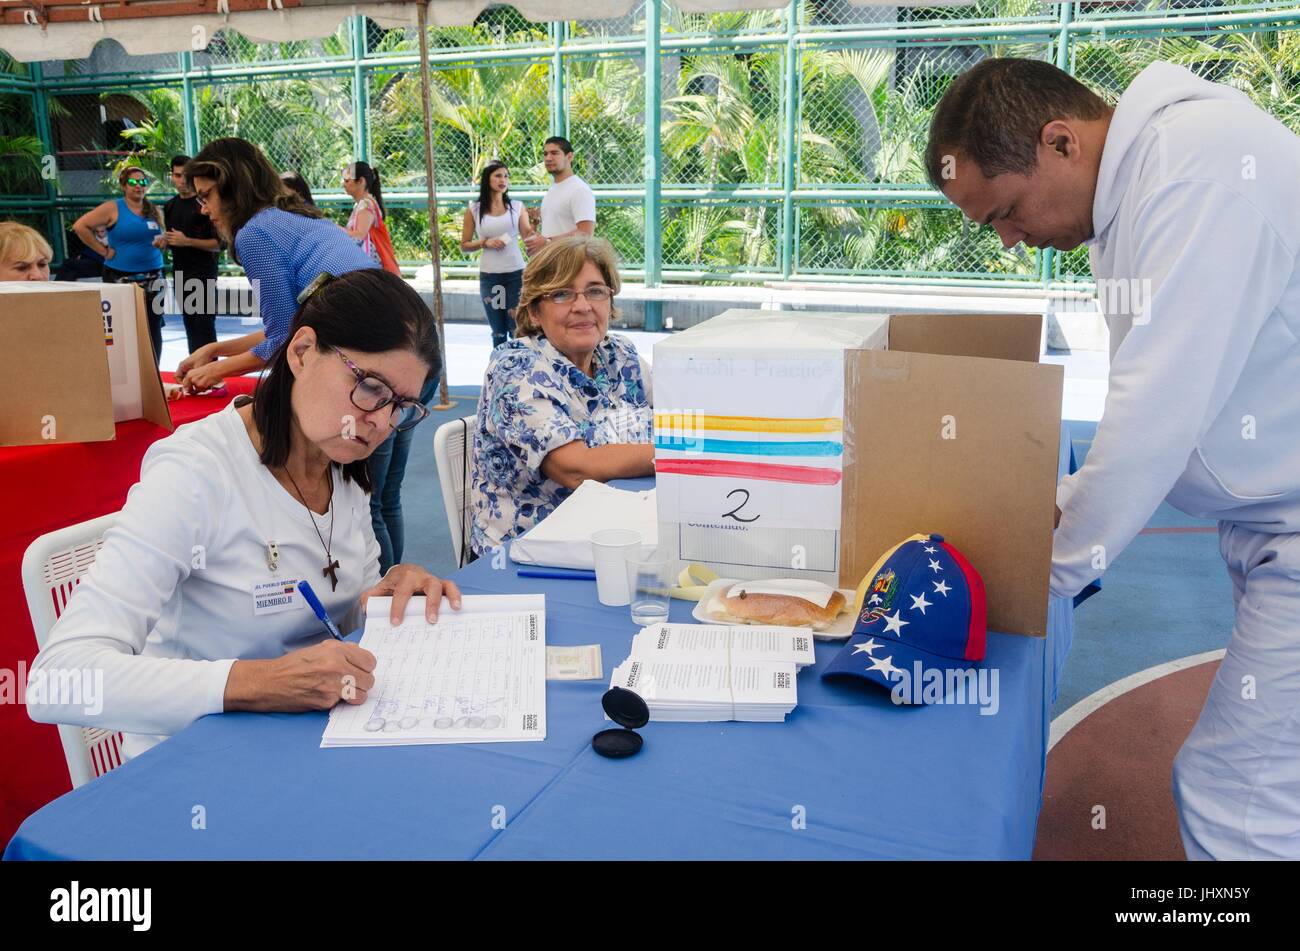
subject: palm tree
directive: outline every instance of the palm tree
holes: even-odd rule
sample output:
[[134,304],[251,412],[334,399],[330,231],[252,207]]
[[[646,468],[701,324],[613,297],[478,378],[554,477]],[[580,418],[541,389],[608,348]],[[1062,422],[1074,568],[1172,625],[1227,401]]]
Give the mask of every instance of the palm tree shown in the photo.
[[[665,180],[699,182],[715,186],[733,184],[778,184],[781,180],[783,153],[782,115],[783,69],[780,53],[707,53],[683,56],[676,80],[679,94],[664,102],[665,122],[662,147],[669,164]],[[722,228],[729,240],[722,243],[739,255],[729,263],[751,268],[770,263],[774,255],[771,217],[763,205],[755,204],[743,209],[738,219],[726,208],[712,210],[713,219],[706,228],[697,222],[685,227],[684,234],[698,234]],[[834,157],[832,144],[805,123],[800,126],[799,152],[815,167]]]
[[[121,135],[130,141],[133,150],[131,155],[116,162],[105,177],[105,189],[111,192],[116,189],[118,172],[127,165],[138,165],[157,180],[166,181],[170,171],[170,157],[184,152],[183,112],[179,90],[173,88],[128,89],[124,93],[141,103],[148,111],[148,117],[136,128],[124,130]],[[106,98],[115,93],[104,93],[100,98]]]
[[[467,66],[436,69],[431,74],[431,109],[434,126],[435,157],[442,180],[468,184],[489,160],[498,157],[515,167],[525,157],[534,157],[547,127],[547,65],[538,63],[519,66],[496,66],[484,69]],[[425,178],[420,80],[417,71],[394,67],[376,71],[371,102],[371,148],[386,178],[409,188],[423,185]]]
[[35,134],[35,121],[30,97],[26,95],[0,94],[0,195],[39,195],[42,191],[40,178],[42,157],[46,151],[40,139]]
[[258,144],[278,169],[295,169],[314,187],[333,185],[352,156],[351,77],[313,77],[270,79],[195,87],[195,104],[201,141],[226,136],[238,136]]
[[575,149],[575,163],[579,172],[588,182],[606,184],[640,183],[643,179],[645,78],[643,60],[616,56],[607,56],[588,59],[568,59],[565,80],[569,137]]

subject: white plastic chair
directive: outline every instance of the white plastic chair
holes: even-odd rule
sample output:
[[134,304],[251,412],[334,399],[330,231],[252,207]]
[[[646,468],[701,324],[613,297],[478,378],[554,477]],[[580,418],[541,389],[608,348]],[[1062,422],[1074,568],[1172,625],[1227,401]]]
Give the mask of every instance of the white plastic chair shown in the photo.
[[469,446],[476,416],[470,415],[459,419],[450,420],[437,428],[434,438],[434,452],[441,491],[457,565],[462,568],[467,562],[471,522],[469,476]]
[[[26,550],[22,563],[22,581],[38,649],[43,649],[53,626],[65,608],[74,589],[93,564],[101,547],[103,534],[117,522],[118,514],[113,513],[40,536]],[[58,725],[72,784],[74,789],[120,765],[122,761],[122,733],[70,725]]]

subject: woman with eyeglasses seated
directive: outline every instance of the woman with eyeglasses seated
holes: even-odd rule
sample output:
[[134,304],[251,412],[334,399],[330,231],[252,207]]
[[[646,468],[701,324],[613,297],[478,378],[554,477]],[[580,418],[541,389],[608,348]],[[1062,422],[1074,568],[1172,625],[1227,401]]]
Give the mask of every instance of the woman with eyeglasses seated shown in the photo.
[[[412,426],[428,414],[414,397],[441,368],[438,338],[427,306],[401,278],[370,268],[329,280],[307,298],[254,394],[153,444],[114,527],[33,664],[27,698],[33,720],[125,731],[124,757],[134,756],[204,715],[236,710],[289,712],[328,709],[340,701],[362,703],[374,683],[375,656],[355,644],[331,638],[295,586],[305,579],[343,632],[359,627],[368,597],[391,594],[395,624],[412,594],[427,596],[426,617],[433,621],[444,595],[459,610],[460,591],[417,565],[397,565],[380,578],[378,546],[370,523],[368,457],[395,425]],[[87,704],[37,688],[73,675],[101,681]]]
[[619,315],[612,302],[620,287],[613,250],[608,242],[587,235],[552,240],[525,267],[514,339],[495,349],[490,357],[475,426],[472,455],[473,517],[471,548],[481,555],[520,535],[542,520],[585,479],[605,481],[653,474],[652,418],[648,382],[633,344],[623,336],[607,333],[610,319]]
[[258,146],[234,136],[210,141],[185,167],[184,173],[200,204],[255,289],[263,330],[245,336],[204,345],[179,363],[176,378],[189,392],[199,392],[218,385],[226,377],[258,371],[266,366],[286,337],[296,311],[298,295],[321,273],[340,275],[358,269],[377,266],[345,232],[287,186]]
[[162,211],[148,200],[147,191],[153,181],[139,166],[126,166],[119,171],[119,184],[124,191],[121,198],[105,202],[78,218],[73,227],[74,232],[86,247],[103,256],[102,280],[112,283],[132,283],[144,289],[149,310],[149,330],[156,363],[160,361],[166,294],[161,248],[166,247],[165,228]]

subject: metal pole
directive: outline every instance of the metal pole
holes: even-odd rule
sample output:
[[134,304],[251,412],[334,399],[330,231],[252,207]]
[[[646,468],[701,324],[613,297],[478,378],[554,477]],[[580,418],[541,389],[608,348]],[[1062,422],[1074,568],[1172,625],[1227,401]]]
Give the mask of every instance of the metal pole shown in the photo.
[[[47,227],[49,232],[50,242],[56,258],[61,261],[66,255],[65,233],[56,203],[57,195],[57,167],[53,136],[43,84],[43,70],[40,62],[29,64],[34,85],[32,92],[33,100],[33,116],[36,126],[36,132],[42,143],[41,181],[45,197]],[[56,177],[52,180],[46,176],[46,171],[52,164]]]
[[353,85],[352,92],[354,155],[356,160],[370,162],[367,117],[367,108],[368,96],[364,66],[366,47],[366,17],[358,15],[352,18],[351,28]]
[[552,135],[568,137],[568,120],[566,104],[566,95],[563,66],[563,46],[567,33],[567,24],[563,22],[555,22],[550,25],[552,44],[549,82],[550,100],[550,127]]
[[[1060,29],[1057,39],[1055,66],[1064,71],[1068,71],[1069,59],[1070,27],[1073,16],[1073,0],[1063,0],[1060,4]],[[1049,246],[1040,250],[1040,280],[1045,288],[1052,282],[1055,262],[1055,250]]]
[[[661,8],[657,0],[649,0],[645,6],[644,83],[645,87],[644,198],[644,283],[647,288],[660,285],[662,269],[661,179],[659,166],[661,158],[661,64],[660,60]],[[663,330],[662,301],[648,299],[644,304],[644,330],[654,332]]]
[[182,109],[183,131],[186,153],[192,156],[198,152],[200,148],[194,99],[194,87],[192,77],[193,62],[191,52],[183,50],[180,54],[180,67],[182,75],[181,103]]
[[783,52],[785,125],[783,138],[782,187],[782,217],[780,263],[782,279],[788,279],[793,272],[794,262],[793,250],[795,227],[795,208],[793,193],[795,188],[798,151],[798,114],[799,110],[798,87],[798,48],[795,38],[798,31],[798,18],[799,0],[792,0],[787,10],[786,44]]
[[443,364],[439,386],[439,402],[433,409],[444,410],[451,408],[456,404],[449,399],[446,378],[446,354],[443,309],[440,241],[435,178],[435,161],[432,134],[431,105],[431,80],[429,71],[427,25],[427,6],[424,0],[417,0],[417,12],[420,54],[420,67],[424,145],[427,174],[427,200],[429,213],[431,252],[433,271],[433,310]]

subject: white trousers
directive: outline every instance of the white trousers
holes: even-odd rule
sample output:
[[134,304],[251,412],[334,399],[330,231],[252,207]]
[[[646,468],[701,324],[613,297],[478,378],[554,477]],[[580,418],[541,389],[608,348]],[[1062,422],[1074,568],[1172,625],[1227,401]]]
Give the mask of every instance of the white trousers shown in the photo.
[[1241,860],[1260,859],[1300,859],[1300,534],[1263,534],[1229,522],[1220,522],[1220,549],[1234,585],[1236,611],[1232,636],[1201,713],[1173,766],[1173,789],[1184,847],[1189,859]]

